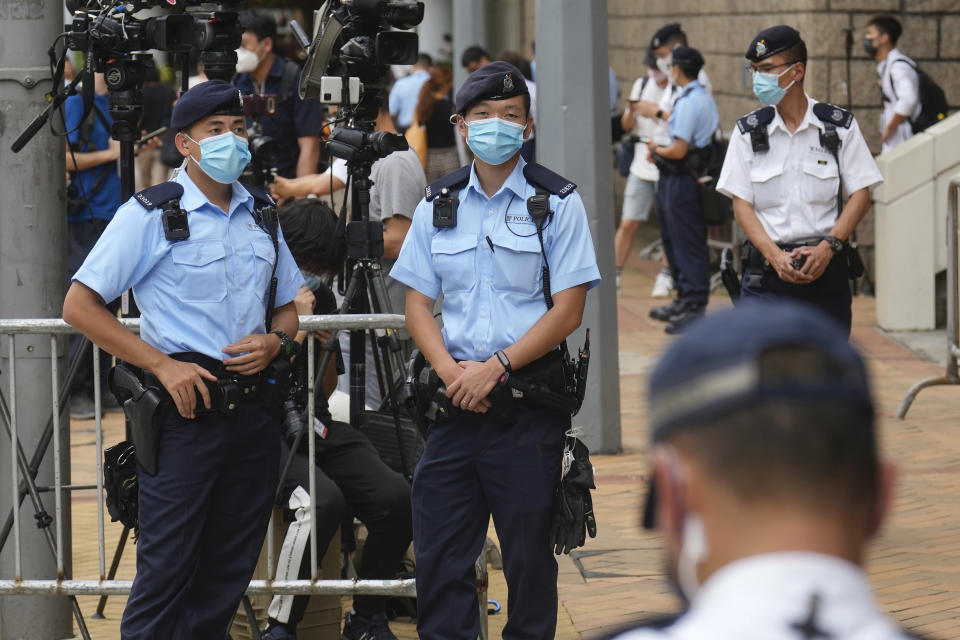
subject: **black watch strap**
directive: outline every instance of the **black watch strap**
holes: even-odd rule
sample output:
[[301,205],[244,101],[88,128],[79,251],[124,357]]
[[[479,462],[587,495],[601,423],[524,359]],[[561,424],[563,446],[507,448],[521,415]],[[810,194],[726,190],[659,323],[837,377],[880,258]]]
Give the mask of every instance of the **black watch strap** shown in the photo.
[[834,236],[826,236],[824,239],[828,242],[834,254],[838,254],[842,252],[844,248],[844,242],[838,238]]
[[287,357],[290,357],[296,354],[298,345],[284,332],[280,330],[274,330],[272,333],[278,336],[281,341],[281,346],[280,355]]
[[509,359],[503,350],[499,350],[494,353],[507,373],[512,373],[512,368]]

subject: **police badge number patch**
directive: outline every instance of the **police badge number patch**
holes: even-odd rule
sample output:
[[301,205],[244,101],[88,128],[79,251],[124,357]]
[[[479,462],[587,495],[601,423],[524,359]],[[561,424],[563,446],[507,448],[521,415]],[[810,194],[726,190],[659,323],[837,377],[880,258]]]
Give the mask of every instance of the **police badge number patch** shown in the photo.
[[514,83],[512,77],[512,73],[508,73],[504,75],[503,86],[503,93],[508,93],[514,90]]

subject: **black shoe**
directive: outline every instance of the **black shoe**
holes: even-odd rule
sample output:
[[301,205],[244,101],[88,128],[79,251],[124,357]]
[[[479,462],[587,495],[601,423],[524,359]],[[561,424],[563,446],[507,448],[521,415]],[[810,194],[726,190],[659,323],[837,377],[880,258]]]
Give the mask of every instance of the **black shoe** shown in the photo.
[[385,614],[381,612],[374,615],[369,619],[351,611],[346,614],[342,636],[342,640],[398,640],[389,628]]
[[667,322],[682,310],[685,304],[680,300],[676,299],[666,305],[652,308],[649,313],[650,318],[660,321]]
[[706,305],[705,303],[685,303],[677,314],[670,318],[664,331],[670,335],[674,335],[684,332],[691,324],[704,316]]
[[271,620],[271,623],[261,636],[262,640],[296,640],[296,635],[287,630],[286,626],[280,623],[273,623]]
[[89,420],[95,418],[95,406],[93,398],[80,394],[71,395],[69,403],[70,411],[70,418],[73,420]]

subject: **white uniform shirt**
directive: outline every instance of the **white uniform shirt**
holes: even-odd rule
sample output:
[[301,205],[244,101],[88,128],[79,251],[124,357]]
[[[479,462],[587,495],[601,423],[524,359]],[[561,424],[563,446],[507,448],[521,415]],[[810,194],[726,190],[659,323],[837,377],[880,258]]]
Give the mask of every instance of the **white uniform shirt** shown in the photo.
[[[831,638],[835,640],[904,640],[910,637],[878,609],[866,577],[860,568],[838,557],[808,552],[782,552],[752,556],[726,565],[709,578],[694,599],[689,610],[666,628],[659,630],[638,628],[616,636],[617,640],[798,640],[805,638]],[[816,636],[815,629],[826,635]]]
[[[659,86],[653,78],[641,77],[634,82],[628,99],[630,102],[645,101],[659,103],[667,88]],[[650,181],[658,181],[659,173],[655,164],[648,161],[645,143],[636,143],[634,159],[630,167],[630,173],[639,178]],[[661,136],[666,135],[666,121],[659,121],[655,118],[648,118],[635,114],[632,132],[638,136],[656,140],[659,128],[664,130]],[[626,111],[630,109],[628,104]]]
[[[906,122],[901,123],[886,142],[882,146],[882,152],[886,152],[910,138],[913,134],[909,120],[914,119],[919,116],[922,106],[919,100],[919,77],[913,66],[913,61],[897,49],[892,49],[886,59],[877,64],[877,68],[883,100],[883,107],[880,119],[880,128],[881,134],[895,113],[908,117]],[[906,62],[896,62],[902,59]]]
[[[788,131],[778,110],[767,128],[770,151],[753,153],[749,133],[741,133],[737,127],[733,130],[716,190],[729,197],[736,196],[752,204],[756,214],[768,236],[776,243],[788,243],[828,235],[838,218],[836,202],[839,177],[837,165],[831,152],[820,145],[819,136],[825,125],[813,112],[814,101],[807,96],[808,106],[804,119],[793,134]],[[837,127],[841,143],[839,154],[845,196],[863,188],[870,188],[882,182],[883,178],[854,119],[849,128]]]

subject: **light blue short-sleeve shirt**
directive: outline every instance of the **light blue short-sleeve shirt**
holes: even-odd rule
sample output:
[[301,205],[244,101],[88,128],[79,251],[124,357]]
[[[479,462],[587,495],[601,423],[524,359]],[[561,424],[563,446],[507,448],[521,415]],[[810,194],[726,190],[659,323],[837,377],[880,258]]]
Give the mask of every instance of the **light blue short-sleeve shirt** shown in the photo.
[[409,127],[412,123],[420,92],[423,85],[430,77],[430,72],[421,69],[396,81],[388,96],[388,105],[390,113],[397,118],[397,124],[401,127]]
[[[530,329],[547,311],[543,295],[542,272],[543,260],[535,226],[527,211],[526,200],[537,192],[522,175],[525,162],[521,159],[500,190],[491,199],[485,195],[473,168],[468,184],[460,191],[456,227],[440,229],[433,226],[433,204],[423,199],[419,204],[397,260],[389,275],[433,300],[443,291],[443,336],[447,349],[453,358],[481,361],[514,343]],[[551,294],[585,283],[590,289],[599,284],[600,278],[585,210],[580,196],[575,192],[564,198],[550,195],[550,207],[554,212],[543,228],[544,245],[550,269]]]
[[691,147],[700,148],[708,146],[718,125],[718,113],[714,102],[711,96],[696,79],[685,85],[677,99],[668,122],[668,127],[671,137],[685,140]]
[[[112,301],[131,286],[141,313],[141,339],[164,353],[197,352],[221,360],[231,356],[223,353],[221,349],[247,335],[264,332],[269,283],[276,253],[270,236],[256,224],[252,214],[254,199],[239,182],[234,182],[228,215],[210,203],[185,172],[181,170],[175,179],[184,189],[180,202],[188,217],[190,237],[181,241],[165,240],[160,209],[147,210],[134,198],[123,204],[73,278],[95,291],[106,301]],[[304,281],[281,235],[276,273],[278,284],[275,306],[279,307],[293,300]]]

